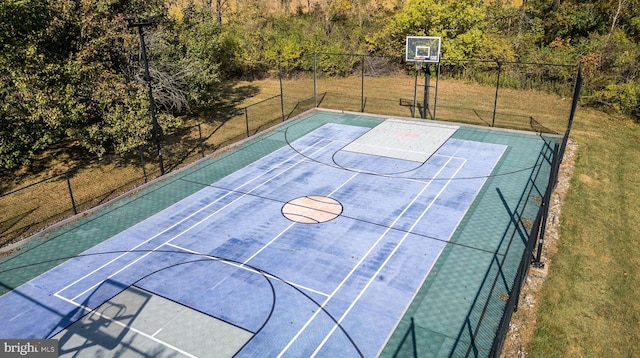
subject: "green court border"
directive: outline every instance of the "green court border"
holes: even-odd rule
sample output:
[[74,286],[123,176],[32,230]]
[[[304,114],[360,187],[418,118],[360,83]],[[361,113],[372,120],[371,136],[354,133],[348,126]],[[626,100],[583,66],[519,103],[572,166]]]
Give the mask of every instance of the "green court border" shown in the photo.
[[[460,322],[434,318],[434,313],[459,311],[466,316],[464,325],[471,327],[478,321],[478,315],[489,316],[498,323],[504,309],[504,297],[495,297],[495,284],[489,290],[486,286],[494,275],[504,276],[504,287],[498,287],[507,295],[524,249],[522,228],[513,222],[516,215],[521,222],[533,219],[538,208],[536,193],[544,193],[551,163],[543,160],[535,180],[531,180],[533,170],[489,178],[451,240],[454,245],[447,245],[395,331],[381,353],[382,357],[401,355],[437,356],[466,355],[469,345],[474,347],[470,355],[484,355],[476,347],[490,347],[496,331],[482,332],[482,336],[466,336]],[[204,183],[211,183],[286,145],[288,140],[292,141],[327,123],[338,123],[372,128],[387,118],[401,118],[394,117],[314,109],[239,143],[225,148],[181,170],[171,173],[88,212],[78,215],[31,238],[18,251],[0,259],[0,295],[5,293],[55,266],[145,219],[201,189]],[[543,136],[528,132],[462,125],[453,138],[508,145],[508,149],[494,171],[499,173],[511,167],[519,168],[530,159],[532,148],[548,146],[560,140],[559,136]],[[475,245],[483,246],[487,238],[499,238],[501,243],[497,248],[507,254],[492,257],[484,275],[485,280],[473,289],[465,291],[459,283],[469,279],[476,280],[477,267],[465,267],[464,262],[474,260],[474,256],[491,257],[491,246],[482,252],[468,247]],[[534,188],[528,192],[524,183],[531,182]],[[505,242],[504,237],[511,237],[511,242]],[[489,310],[483,303],[491,302]],[[457,333],[442,334],[442,330]],[[454,304],[461,299],[463,304]],[[500,267],[497,262],[505,263]]]
[[[546,188],[551,170],[551,148],[563,138],[555,135],[543,136],[535,133],[498,129],[489,129],[463,125],[452,137],[509,146],[493,173],[511,172],[508,168],[515,168],[513,173],[489,178],[449,242],[460,245],[447,245],[382,352],[381,357],[405,356],[410,357],[479,357],[488,356],[520,263],[528,238],[528,227],[535,219],[541,198]],[[532,159],[540,149],[544,152],[538,158],[538,166],[533,170],[516,170],[527,166],[522,164]],[[455,312],[466,312],[462,328],[459,320],[450,319],[456,316]],[[467,245],[481,246],[488,245],[485,252],[467,249]],[[468,290],[461,282],[476,282],[475,290]],[[474,260],[489,261],[483,268],[472,264]],[[443,335],[442,331],[458,332],[451,335]],[[493,254],[490,242],[499,254]]]

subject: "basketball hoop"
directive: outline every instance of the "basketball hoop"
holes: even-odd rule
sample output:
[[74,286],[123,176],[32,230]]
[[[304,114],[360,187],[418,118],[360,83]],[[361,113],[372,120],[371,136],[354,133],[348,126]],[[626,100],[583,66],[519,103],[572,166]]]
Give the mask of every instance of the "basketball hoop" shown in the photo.
[[406,39],[406,55],[405,60],[408,62],[433,63],[440,63],[441,41],[441,37],[425,36],[408,36]]
[[[417,107],[418,72],[423,71],[425,76],[423,103],[422,118],[426,120],[429,109],[429,93],[431,70],[430,71],[431,64],[440,64],[441,41],[441,37],[427,36],[408,36],[406,39],[406,51],[405,58],[406,62],[414,62],[416,67],[414,86],[414,98],[412,110],[412,117],[415,117],[415,111]],[[434,101],[434,109],[432,119],[435,119],[435,98]],[[437,97],[437,81],[436,83],[436,99]],[[439,66],[436,66],[438,72],[439,74]]]

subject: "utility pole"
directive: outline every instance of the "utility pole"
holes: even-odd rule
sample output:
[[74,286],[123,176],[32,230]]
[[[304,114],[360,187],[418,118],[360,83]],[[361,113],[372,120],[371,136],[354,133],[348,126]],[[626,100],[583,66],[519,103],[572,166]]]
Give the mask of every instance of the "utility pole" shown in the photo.
[[156,114],[156,107],[152,90],[152,86],[148,63],[143,27],[152,25],[148,18],[145,22],[136,22],[136,18],[132,17],[127,17],[128,24],[128,28],[136,27],[138,30],[140,41],[141,52],[143,59],[145,80],[148,86],[148,91],[150,106],[153,128],[153,138],[156,145],[160,169],[160,175],[165,175],[162,153],[160,142],[160,136],[159,134],[160,130]]

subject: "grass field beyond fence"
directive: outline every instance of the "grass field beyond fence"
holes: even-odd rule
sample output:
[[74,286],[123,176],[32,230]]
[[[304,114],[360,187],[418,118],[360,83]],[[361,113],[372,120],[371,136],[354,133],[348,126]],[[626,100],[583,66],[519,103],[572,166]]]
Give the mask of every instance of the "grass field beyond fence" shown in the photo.
[[557,253],[548,264],[549,276],[542,290],[538,319],[533,341],[528,348],[531,357],[637,357],[640,338],[640,249],[638,243],[640,232],[640,126],[629,119],[621,119],[590,109],[580,108],[574,123],[572,136],[579,146],[573,177],[562,211],[559,246]]

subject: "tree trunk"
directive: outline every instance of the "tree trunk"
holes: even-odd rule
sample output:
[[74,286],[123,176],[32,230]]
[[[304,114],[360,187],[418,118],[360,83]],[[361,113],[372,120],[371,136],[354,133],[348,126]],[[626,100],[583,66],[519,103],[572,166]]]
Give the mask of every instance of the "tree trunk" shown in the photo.
[[217,23],[220,24],[221,24],[222,20],[222,8],[224,4],[224,1],[222,0],[216,0],[216,15]]
[[626,1],[627,0],[618,0],[618,4],[617,9],[613,17],[611,25],[610,30],[607,37],[607,43],[609,42],[616,25],[619,16]]

